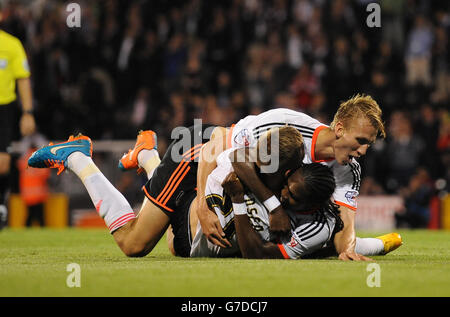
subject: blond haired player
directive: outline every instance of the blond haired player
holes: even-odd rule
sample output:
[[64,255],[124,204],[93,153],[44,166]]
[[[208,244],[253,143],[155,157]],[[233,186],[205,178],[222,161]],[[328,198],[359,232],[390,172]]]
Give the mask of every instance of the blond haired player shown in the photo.
[[[194,159],[199,155],[203,142],[210,138],[211,126],[195,126],[185,130],[181,137],[174,140],[161,161],[156,150],[156,134],[151,131],[143,131],[138,136],[135,147],[122,157],[118,166],[124,169],[144,168],[149,180],[143,188],[146,196],[143,205],[137,217],[121,193],[114,188],[92,161],[92,144],[89,138],[85,136],[70,137],[67,142],[52,144],[35,152],[29,159],[29,165],[33,167],[49,167],[58,168],[60,172],[67,168],[73,171],[83,182],[97,210],[104,220],[115,240],[124,253],[129,256],[143,256],[149,253],[160,239],[170,223],[172,227],[172,252],[180,256],[203,256],[227,254],[236,255],[235,237],[231,231],[227,237],[235,243],[223,250],[207,240],[202,238],[201,227],[197,226],[196,207],[195,203],[198,191],[196,189],[197,164]],[[334,176],[326,166],[315,164],[327,171],[324,178],[322,173],[315,173],[313,178],[309,177],[308,186],[302,186],[302,178],[296,180],[300,169],[294,170],[303,157],[303,138],[297,130],[291,127],[283,127],[278,129],[272,129],[258,140],[256,165],[261,169],[268,152],[258,151],[265,140],[279,138],[280,149],[275,152],[270,142],[270,160],[278,161],[279,165],[273,174],[265,174],[260,176],[268,182],[279,174],[288,181],[284,186],[283,201],[289,201],[289,209],[309,212],[329,199],[335,188]],[[291,214],[294,228],[293,241],[275,245],[275,253],[270,252],[269,257],[280,257],[288,255],[295,258],[312,252],[323,246],[332,234],[335,223],[339,218],[325,211],[318,214]],[[233,211],[222,199],[218,206],[213,197],[224,196],[221,186],[222,181],[232,168],[228,155],[230,150],[221,152],[216,161],[221,164],[208,176],[209,186],[207,192],[212,198],[207,200],[217,215],[224,215],[221,226],[225,231],[233,221]],[[269,236],[268,225],[268,214],[264,206],[256,197],[247,202],[253,219],[266,240]],[[380,240],[373,239],[382,251],[384,247]],[[182,153],[181,161],[176,158],[176,153]],[[313,184],[314,190],[308,189]],[[304,177],[306,172],[301,168]],[[272,131],[280,131],[273,135]],[[184,150],[183,145],[189,150]]]
[[[318,162],[326,165],[332,169],[336,180],[336,189],[333,195],[334,202],[340,206],[340,215],[345,227],[335,236],[334,244],[340,260],[369,260],[355,252],[356,235],[354,226],[357,207],[356,198],[359,193],[361,169],[356,159],[366,154],[368,148],[376,139],[378,135],[385,138],[385,131],[380,107],[372,97],[359,94],[340,104],[330,127],[305,114],[287,109],[273,109],[255,116],[248,116],[239,121],[235,126],[228,130],[223,129],[221,137],[205,145],[206,150],[208,146],[217,147],[213,142],[225,142],[228,147],[236,148],[235,155],[239,155],[243,147],[253,147],[261,135],[270,128],[287,125],[298,129],[302,134],[304,141],[305,156],[303,162],[307,163]],[[266,187],[258,178],[253,168],[247,164],[234,161],[233,166],[241,181],[245,183],[270,212],[270,229],[275,232],[290,231],[289,220],[280,203],[276,198],[270,185]],[[200,196],[198,214],[204,233],[212,242],[217,240],[224,241],[224,234],[219,225],[217,217],[209,212],[204,199]],[[200,160],[198,182],[199,194],[204,192],[207,177],[216,166],[213,160]],[[274,184],[279,180],[274,179]]]
[[[19,95],[22,106],[22,116],[20,120],[20,130],[23,136],[34,133],[35,127],[35,123],[32,111],[32,94],[30,82],[30,72],[26,55],[20,40],[0,29],[0,136],[0,230],[6,223],[7,214],[6,201],[6,196],[9,186],[8,174],[9,176],[11,158],[7,148],[9,147],[13,137],[14,112],[17,105],[17,98],[15,90],[17,81]],[[0,5],[0,24],[3,18],[1,4]]]

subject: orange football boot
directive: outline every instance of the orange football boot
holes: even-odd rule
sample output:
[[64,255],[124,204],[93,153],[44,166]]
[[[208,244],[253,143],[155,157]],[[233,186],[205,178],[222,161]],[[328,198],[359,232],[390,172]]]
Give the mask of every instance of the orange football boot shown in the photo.
[[138,174],[143,170],[139,167],[137,158],[140,151],[144,149],[150,150],[157,149],[157,137],[155,132],[151,130],[142,131],[140,130],[134,148],[129,150],[128,153],[124,154],[120,160],[119,159],[118,167],[123,171],[134,169],[138,168]]

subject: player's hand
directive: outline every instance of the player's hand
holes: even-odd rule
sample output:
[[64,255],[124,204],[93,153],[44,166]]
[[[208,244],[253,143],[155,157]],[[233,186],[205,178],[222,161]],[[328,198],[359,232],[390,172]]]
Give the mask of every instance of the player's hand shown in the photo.
[[205,217],[199,218],[203,233],[211,243],[223,248],[231,247],[231,243],[226,238],[226,236],[222,229],[220,222],[216,214],[209,210],[203,215]]
[[338,259],[344,261],[373,261],[372,259],[356,253],[357,252],[351,251],[345,251],[341,253],[340,252]]
[[221,185],[223,188],[226,194],[228,194],[231,198],[233,202],[243,202],[244,200],[244,188],[236,173],[234,172],[230,172],[224,180]]
[[291,226],[289,217],[282,207],[283,206],[280,206],[275,209],[269,214],[269,226],[272,236],[278,239],[280,239],[284,236],[285,236],[289,235],[291,230]]
[[36,128],[34,116],[32,114],[28,113],[24,113],[21,117],[20,122],[20,129],[22,136],[27,136],[33,134],[35,131],[35,126]]

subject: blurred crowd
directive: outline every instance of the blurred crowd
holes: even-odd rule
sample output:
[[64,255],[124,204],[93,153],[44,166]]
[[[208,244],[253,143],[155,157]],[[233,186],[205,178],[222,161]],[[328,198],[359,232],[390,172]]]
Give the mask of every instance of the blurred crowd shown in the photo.
[[398,193],[410,198],[421,187],[428,188],[430,196],[439,191],[448,191],[450,180],[450,97],[449,42],[450,14],[448,1],[411,0],[381,0],[381,27],[368,27],[366,21],[369,14],[366,10],[369,0],[245,0],[211,1],[202,0],[76,1],[81,6],[81,28],[69,28],[66,24],[68,2],[44,0],[26,1],[6,1],[4,29],[21,39],[27,52],[32,72],[35,112],[40,132],[50,139],[60,139],[76,131],[85,132],[95,139],[133,139],[139,129],[156,129],[160,141],[168,140],[173,127],[191,125],[195,118],[214,124],[227,126],[250,114],[256,114],[273,107],[285,107],[305,112],[328,124],[340,103],[356,93],[371,94],[382,107],[388,131],[388,139],[377,141],[363,161],[362,194]]

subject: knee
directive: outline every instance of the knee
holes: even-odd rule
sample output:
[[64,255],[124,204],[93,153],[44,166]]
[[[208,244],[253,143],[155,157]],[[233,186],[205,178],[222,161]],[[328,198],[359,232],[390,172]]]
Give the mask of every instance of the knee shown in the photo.
[[124,254],[128,257],[143,257],[147,255],[151,250],[146,249],[148,248],[137,246],[133,246],[123,249]]
[[151,249],[153,249],[145,245],[133,242],[128,242],[130,243],[123,243],[119,244],[119,246],[124,254],[128,257],[143,257],[150,253]]
[[140,241],[134,238],[130,235],[124,234],[118,234],[114,233],[113,235],[119,247],[122,251],[127,257],[143,257],[147,255],[153,249],[154,245],[149,243],[138,242]]

